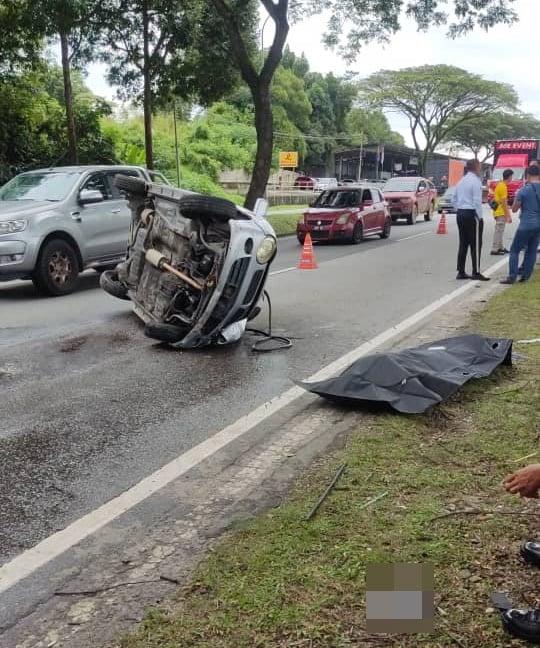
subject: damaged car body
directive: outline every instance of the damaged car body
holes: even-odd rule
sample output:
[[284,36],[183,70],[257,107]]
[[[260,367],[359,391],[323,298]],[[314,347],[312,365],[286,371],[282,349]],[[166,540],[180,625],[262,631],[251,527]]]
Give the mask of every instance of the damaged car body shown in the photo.
[[105,291],[118,298],[132,300],[134,312],[145,322],[145,335],[183,349],[236,342],[243,335],[248,320],[256,315],[270,265],[277,251],[277,240],[273,229],[264,217],[226,200],[118,175],[115,180],[117,186],[127,192],[132,219],[126,259],[113,270],[102,274],[100,284]]

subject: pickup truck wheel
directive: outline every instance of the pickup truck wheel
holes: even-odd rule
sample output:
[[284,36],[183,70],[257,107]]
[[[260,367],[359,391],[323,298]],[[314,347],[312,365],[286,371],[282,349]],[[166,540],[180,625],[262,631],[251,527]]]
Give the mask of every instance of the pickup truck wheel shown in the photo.
[[188,218],[208,217],[221,222],[227,222],[228,220],[237,218],[237,212],[236,205],[228,200],[209,196],[197,195],[192,196],[188,195],[179,200],[180,211]]
[[418,215],[418,206],[414,205],[412,209],[412,213],[407,216],[407,222],[409,225],[413,225],[416,223]]
[[189,331],[182,327],[167,323],[155,322],[147,322],[144,329],[144,334],[148,337],[167,343],[174,343],[180,341]]
[[71,293],[76,287],[80,270],[77,254],[69,243],[61,239],[52,239],[46,243],[40,251],[34,272],[32,276],[32,281],[39,292],[52,296],[59,296]]
[[111,270],[105,270],[100,277],[100,287],[106,292],[112,296],[116,297],[116,298],[129,301],[128,290],[126,286],[119,281],[117,273]]
[[358,221],[355,226],[352,233],[351,242],[352,244],[356,244],[360,243],[363,239],[363,229],[362,222]]
[[432,218],[434,210],[434,204],[435,203],[431,202],[430,203],[428,210],[424,215],[424,219],[427,223],[428,222],[432,220]]
[[141,196],[145,196],[147,192],[147,184],[143,179],[121,174],[117,174],[114,178],[114,185],[118,188],[134,195]]

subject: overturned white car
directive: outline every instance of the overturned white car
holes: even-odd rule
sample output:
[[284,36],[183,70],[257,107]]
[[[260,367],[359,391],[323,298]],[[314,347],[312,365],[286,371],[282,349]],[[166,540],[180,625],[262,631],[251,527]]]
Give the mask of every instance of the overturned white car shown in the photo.
[[127,193],[132,219],[126,260],[113,270],[102,273],[100,283],[105,291],[118,298],[131,300],[136,314],[145,321],[145,335],[180,348],[193,348],[213,344],[224,344],[237,341],[245,330],[247,320],[255,315],[271,262],[275,256],[277,248],[275,232],[266,219],[229,201],[145,181],[117,174],[115,184]]

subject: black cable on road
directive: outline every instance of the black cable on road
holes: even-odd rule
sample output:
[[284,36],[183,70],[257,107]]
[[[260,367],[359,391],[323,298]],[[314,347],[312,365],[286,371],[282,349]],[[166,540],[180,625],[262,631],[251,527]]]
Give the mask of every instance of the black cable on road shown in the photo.
[[272,334],[272,309],[270,297],[267,291],[264,289],[264,298],[268,303],[268,329],[267,331],[251,328],[247,328],[246,330],[251,333],[262,336],[262,339],[255,342],[252,346],[252,350],[259,353],[266,353],[275,351],[288,349],[292,347],[292,342],[290,338]]

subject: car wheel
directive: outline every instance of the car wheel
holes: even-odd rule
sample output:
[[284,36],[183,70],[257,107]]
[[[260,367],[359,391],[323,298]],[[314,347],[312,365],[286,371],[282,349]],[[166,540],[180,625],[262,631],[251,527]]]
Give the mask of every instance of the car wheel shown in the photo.
[[431,221],[434,210],[434,204],[435,203],[431,202],[427,212],[424,215],[424,220],[427,222]]
[[141,196],[145,196],[147,192],[147,184],[143,179],[121,174],[117,174],[114,179],[114,185],[118,188],[134,195]]
[[144,333],[147,337],[171,344],[179,341],[184,338],[188,331],[184,328],[173,324],[156,322],[149,322],[145,324]]
[[412,213],[407,216],[407,222],[409,225],[413,225],[416,223],[418,215],[418,206],[414,204],[412,211]]
[[44,245],[39,254],[35,270],[32,276],[32,281],[39,292],[52,296],[59,296],[69,294],[76,288],[80,267],[76,251],[69,243],[61,239],[52,239]]
[[218,221],[225,222],[231,219],[237,218],[237,212],[236,205],[229,200],[208,196],[194,195],[183,197],[179,202],[180,210],[184,216],[189,218],[206,217],[212,218]]
[[391,220],[387,218],[384,225],[383,230],[379,235],[381,239],[385,239],[389,237],[391,229]]
[[357,244],[361,242],[363,239],[363,228],[362,223],[363,222],[359,221],[355,224],[352,235],[351,240],[352,244]]
[[100,287],[109,294],[119,299],[130,300],[127,287],[123,283],[119,281],[117,273],[115,271],[107,270],[100,275]]

